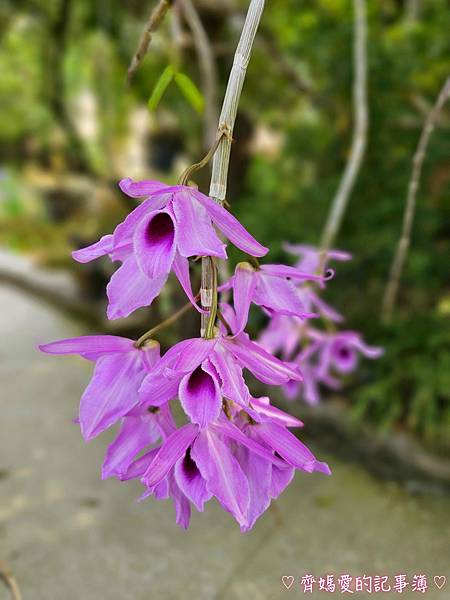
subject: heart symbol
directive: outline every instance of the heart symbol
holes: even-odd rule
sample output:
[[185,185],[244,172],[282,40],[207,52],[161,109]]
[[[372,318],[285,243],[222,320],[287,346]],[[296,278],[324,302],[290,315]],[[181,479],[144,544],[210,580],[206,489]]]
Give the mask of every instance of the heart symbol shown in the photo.
[[294,576],[290,575],[291,576],[286,576],[286,575],[282,577],[282,582],[286,589],[290,589],[294,582]]
[[434,582],[436,586],[439,590],[443,588],[446,582],[446,576],[442,575],[440,576],[434,576]]

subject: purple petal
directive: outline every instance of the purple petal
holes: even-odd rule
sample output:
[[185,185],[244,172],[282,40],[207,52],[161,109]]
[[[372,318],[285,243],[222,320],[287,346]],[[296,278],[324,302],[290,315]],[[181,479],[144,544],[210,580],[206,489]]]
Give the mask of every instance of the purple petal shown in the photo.
[[103,356],[97,361],[93,376],[81,399],[79,416],[81,432],[85,440],[91,439],[112,425],[133,408],[138,402],[138,389],[144,375],[139,357],[136,353],[130,352],[126,354],[115,354]]
[[217,497],[223,508],[232,514],[241,526],[246,526],[248,517],[249,495],[249,487],[247,479],[238,462],[228,447],[218,436],[213,434],[206,429],[200,432],[191,449],[191,455],[197,466],[202,476],[206,480],[208,490]]
[[176,230],[173,216],[167,210],[151,212],[146,218],[141,220],[136,228],[133,238],[134,251],[138,265],[144,275],[151,279],[160,277],[169,273],[175,256],[176,246]]
[[180,254],[185,257],[196,256],[214,256],[219,258],[226,259],[227,255],[225,249],[225,244],[221,242],[213,228],[210,218],[205,208],[195,199],[190,191],[185,190],[175,195],[173,206],[174,213],[177,221],[177,230],[178,234],[177,243]]
[[157,194],[167,193],[167,190],[173,190],[166,184],[156,180],[150,180],[134,181],[130,178],[126,178],[121,180],[118,184],[122,192],[131,197],[136,198],[140,198],[150,196]]
[[109,301],[107,312],[108,319],[112,320],[120,318],[126,317],[138,308],[150,305],[159,293],[167,278],[167,275],[163,275],[154,279],[150,279],[143,274],[138,267],[134,257],[130,256],[112,276],[107,288],[107,294]]
[[148,340],[140,350],[143,364],[147,370],[153,369],[158,363],[160,359],[160,344],[155,340]]
[[183,373],[187,373],[192,371],[206,359],[212,352],[218,340],[214,339],[209,340],[202,338],[193,338],[185,341],[185,343],[178,356],[172,366],[173,370]]
[[324,277],[320,275],[316,275],[311,273],[302,271],[298,268],[281,264],[267,264],[260,267],[261,271],[267,275],[275,277],[286,277],[297,281],[300,280],[308,280],[323,281]]
[[139,389],[139,396],[141,403],[145,406],[154,406],[158,407],[175,398],[178,393],[180,378],[172,379],[165,378],[158,370],[157,372],[148,374],[143,381],[141,386]]
[[77,262],[82,263],[87,263],[99,257],[103,256],[112,252],[113,248],[113,236],[110,234],[104,236],[98,241],[91,245],[86,247],[72,252],[72,256]]
[[284,462],[273,454],[273,452],[269,449],[255,441],[253,438],[249,437],[244,433],[234,424],[227,420],[224,419],[210,426],[210,430],[221,434],[243,445],[253,452],[253,453],[270,462],[283,467]]
[[204,503],[211,499],[212,493],[207,490],[206,482],[201,475],[196,465],[191,456],[189,448],[185,455],[176,463],[174,473],[176,482],[181,490],[201,513],[204,509]]
[[270,491],[271,489],[271,479],[272,467],[271,463],[264,459],[251,453],[247,448],[240,446],[235,450],[235,456],[248,481],[250,498],[249,499],[248,517],[246,525],[242,527],[242,531],[247,531],[251,529],[256,521],[268,507],[271,501]]
[[329,467],[324,463],[317,461],[312,452],[294,435],[282,426],[275,424],[264,423],[254,426],[258,428],[258,436],[269,446],[290,464],[296,468],[307,472],[320,471],[326,474],[331,474]]
[[153,436],[148,421],[140,418],[130,417],[125,417],[118,434],[114,441],[109,445],[102,468],[102,480],[112,476],[121,477],[126,474],[135,456],[145,448],[158,439],[159,435]]
[[196,309],[200,312],[205,312],[197,303],[193,294],[191,284],[189,273],[189,264],[188,259],[182,256],[177,252],[175,256],[172,268],[182,287],[188,298]]
[[279,360],[268,353],[258,345],[250,341],[246,335],[242,334],[235,340],[225,340],[222,342],[233,354],[236,357],[240,364],[249,369],[258,379],[264,383],[275,385],[279,385],[285,383],[291,379],[300,381],[302,377],[296,365],[287,363]]
[[224,348],[221,344],[217,344],[210,358],[218,373],[222,383],[222,395],[229,399],[244,407],[248,405],[249,397],[249,391],[242,374],[242,369],[237,362],[232,354]]
[[275,464],[272,468],[270,494],[271,498],[276,499],[284,490],[291,482],[295,474],[295,470],[293,467],[279,468]]
[[270,276],[265,274],[261,274],[258,279],[258,283],[254,295],[254,303],[267,308],[277,313],[296,316],[304,318],[312,318],[314,314],[305,312],[305,307],[301,301],[297,290],[294,284],[290,281],[286,279]]
[[257,411],[259,413],[282,425],[289,427],[303,427],[303,422],[293,416],[270,404],[269,398],[264,397],[262,398],[251,398],[251,404]]
[[159,450],[147,471],[143,474],[142,482],[149,487],[153,487],[163,479],[175,464],[184,454],[195,438],[198,434],[198,429],[195,425],[188,423],[169,435]]
[[233,244],[244,252],[253,256],[258,257],[264,256],[268,252],[268,248],[261,245],[240,223],[234,216],[221,206],[208,197],[199,192],[195,192],[196,199],[205,207],[211,218],[216,225],[222,232]]
[[[306,292],[309,297],[309,300],[323,316],[332,321],[337,322],[341,322],[344,320],[343,316],[339,313],[332,307],[319,297],[316,293],[310,289]],[[303,289],[301,293],[304,293]]]
[[188,528],[190,522],[191,512],[190,502],[185,495],[181,490],[175,480],[174,476],[170,476],[170,494],[172,498],[176,514],[176,523],[183,528],[186,529]]
[[150,466],[160,449],[160,446],[152,449],[138,458],[130,465],[125,474],[124,474],[119,477],[121,481],[127,481],[133,479],[141,478],[142,476]]
[[[118,224],[113,234],[114,238],[114,248],[125,246],[132,244],[135,231],[139,223],[147,216],[153,212],[162,208],[161,202],[151,199],[143,202],[127,215],[124,221]],[[171,199],[171,195],[165,195],[161,197],[166,200],[162,202],[163,206],[167,203],[167,199]]]
[[77,354],[90,360],[95,360],[107,354],[118,353],[126,353],[133,349],[134,342],[130,339],[118,336],[106,335],[93,335],[91,336],[84,336],[59,340],[45,344],[39,345],[39,349],[43,352],[50,354]]
[[260,278],[259,273],[257,273],[249,263],[244,262],[238,264],[235,271],[233,286],[233,300],[236,316],[236,330],[233,331],[235,335],[240,334],[244,329],[247,323],[249,310],[253,297],[256,285]]
[[222,404],[222,399],[216,378],[205,370],[202,366],[198,366],[192,373],[185,375],[180,384],[179,391],[179,396],[180,402],[186,414],[192,422],[203,428],[209,423],[217,419],[220,413]]

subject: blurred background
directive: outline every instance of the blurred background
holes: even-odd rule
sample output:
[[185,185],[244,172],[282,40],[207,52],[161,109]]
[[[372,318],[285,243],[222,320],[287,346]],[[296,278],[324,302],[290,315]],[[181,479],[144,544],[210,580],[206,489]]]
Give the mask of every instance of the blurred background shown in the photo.
[[[123,176],[176,182],[183,169],[203,156],[214,138],[218,114],[247,3],[235,0],[178,0],[152,37],[148,52],[127,84],[127,72],[154,3],[134,0],[1,0],[0,9],[0,286],[2,389],[0,435],[0,554],[30,598],[103,598],[276,598],[284,592],[280,576],[332,572],[427,572],[431,581],[427,597],[446,598],[432,580],[450,565],[448,519],[450,479],[450,103],[440,112],[429,142],[420,181],[413,234],[392,321],[383,323],[381,304],[398,239],[414,155],[424,123],[450,71],[450,12],[447,0],[384,0],[367,2],[368,135],[365,153],[335,246],[354,254],[352,262],[338,264],[336,276],[327,288],[326,299],[346,316],[346,328],[360,330],[368,343],[385,347],[383,358],[364,362],[337,396],[329,394],[315,410],[296,403],[287,407],[306,419],[305,437],[329,462],[336,475],[325,482],[301,476],[272,511],[245,537],[216,507],[195,518],[188,534],[177,531],[169,505],[134,505],[139,489],[98,480],[105,439],[83,447],[71,422],[90,371],[81,361],[37,356],[36,343],[80,333],[107,332],[135,336],[185,303],[177,282],[172,282],[151,309],[142,309],[126,320],[105,321],[105,287],[113,268],[107,260],[78,266],[69,253],[109,232],[135,204],[116,185]],[[235,214],[260,241],[271,248],[270,262],[287,261],[283,241],[319,245],[328,212],[348,159],[355,119],[352,103],[354,16],[351,0],[268,1],[249,66],[234,133],[227,198]],[[192,314],[165,333],[165,344],[198,332],[198,315]],[[209,172],[207,168],[194,177],[203,191],[208,191]],[[263,323],[255,312],[250,325],[255,333]]]

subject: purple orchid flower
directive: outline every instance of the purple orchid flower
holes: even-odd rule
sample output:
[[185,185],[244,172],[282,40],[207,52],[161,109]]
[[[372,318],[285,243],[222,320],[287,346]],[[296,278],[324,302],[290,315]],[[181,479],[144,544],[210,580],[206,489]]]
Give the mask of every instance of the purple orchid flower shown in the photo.
[[139,391],[142,404],[146,406],[160,406],[177,396],[185,412],[191,421],[203,428],[219,417],[222,407],[222,396],[242,407],[248,406],[250,395],[242,374],[243,368],[249,369],[257,379],[269,385],[280,385],[292,380],[301,380],[301,374],[298,367],[282,361],[272,356],[256,343],[252,342],[246,334],[242,333],[234,338],[221,334],[216,338],[212,339],[195,338],[183,341],[175,345],[164,355],[156,366],[145,378]]
[[341,387],[341,382],[335,375],[347,374],[356,370],[359,360],[359,353],[370,359],[375,359],[382,355],[383,349],[365,344],[358,332],[347,331],[330,334],[309,327],[304,330],[304,337],[308,340],[308,344],[297,356],[293,361],[301,365],[303,378],[302,382],[288,382],[282,386],[287,399],[293,399],[300,394],[307,403],[313,405],[320,401],[319,384],[324,385],[330,389],[337,390]]
[[284,250],[289,253],[298,256],[299,259],[295,267],[307,273],[317,273],[323,261],[326,265],[329,260],[344,261],[348,261],[352,259],[352,255],[344,251],[336,250],[326,250],[324,262],[322,256],[322,251],[316,247],[300,244],[292,244],[285,242],[283,245]]
[[93,438],[116,422],[134,408],[139,403],[138,390],[145,376],[150,369],[154,368],[160,356],[159,344],[152,340],[141,348],[137,348],[134,341],[123,337],[107,335],[86,336],[61,340],[39,346],[41,351],[51,354],[77,354],[86,359],[96,363],[92,379],[81,397],[79,412],[79,423],[83,437],[87,441]]
[[258,343],[270,354],[278,354],[285,360],[291,360],[294,353],[299,344],[301,337],[301,330],[305,323],[299,318],[286,315],[275,314],[270,319],[266,327],[261,333],[258,339]]
[[[358,365],[358,355],[361,354],[370,359],[375,359],[379,357],[383,354],[383,349],[379,347],[368,346],[362,339],[360,334],[355,331],[344,331],[333,334],[327,334],[322,337],[323,341],[321,345],[320,356],[318,367],[318,376],[323,377],[332,369],[341,374],[347,374],[355,370]],[[320,335],[316,334],[316,338],[320,339]]]
[[180,502],[180,493],[200,511],[204,510],[204,504],[214,495],[222,507],[233,515],[244,531],[250,529],[256,520],[268,507],[272,498],[276,498],[290,482],[296,469],[308,472],[319,471],[330,475],[329,466],[316,460],[314,456],[294,435],[287,431],[286,426],[302,426],[301,422],[271,406],[267,398],[252,399],[252,408],[247,409],[257,420],[243,418],[239,413],[234,423],[223,417],[203,428],[190,423],[173,432],[157,450],[153,449],[145,455],[139,458],[130,467],[125,479],[139,477],[148,490],[143,496],[153,495],[160,500],[176,493],[174,500]]
[[304,272],[294,267],[278,264],[269,264],[254,268],[249,262],[240,262],[236,267],[234,276],[219,289],[224,290],[233,289],[233,301],[236,314],[236,335],[240,334],[244,329],[247,323],[250,306],[252,302],[260,306],[270,315],[279,314],[296,316],[302,319],[315,318],[317,314],[307,311],[295,284],[312,280],[321,282],[333,276],[331,271],[326,277]]
[[225,209],[197,190],[187,186],[169,186],[157,181],[134,182],[130,179],[124,179],[119,184],[123,192],[132,198],[147,198],[117,226],[113,234],[104,236],[94,244],[72,253],[74,260],[84,263],[108,254],[113,261],[121,261],[122,265],[113,275],[107,287],[109,303],[107,313],[109,319],[125,317],[138,308],[150,305],[163,286],[171,270],[175,273],[188,297],[197,308],[190,285],[188,258],[194,256],[210,256],[227,259],[225,246],[214,230],[214,224],[236,247],[253,256],[263,256],[269,251],[253,238],[234,216]]

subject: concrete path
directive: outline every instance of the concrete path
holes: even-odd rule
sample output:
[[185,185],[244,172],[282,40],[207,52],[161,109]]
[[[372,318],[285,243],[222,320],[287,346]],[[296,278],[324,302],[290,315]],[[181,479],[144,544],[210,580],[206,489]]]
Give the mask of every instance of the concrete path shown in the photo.
[[[85,446],[71,420],[76,414],[78,399],[89,378],[90,365],[78,358],[41,356],[36,350],[36,343],[82,333],[57,315],[16,292],[0,288],[1,373],[0,420],[0,559],[8,561],[20,586],[24,600],[80,600],[217,599],[236,600],[314,597],[347,597],[339,592],[304,594],[299,579],[307,572],[317,577],[327,574],[377,575],[426,574],[430,586],[426,594],[392,592],[381,594],[354,593],[352,598],[421,598],[443,600],[450,598],[450,498],[438,497],[411,497],[395,485],[378,482],[356,467],[338,462],[331,456],[324,456],[334,471],[333,477],[297,475],[293,485],[247,535],[242,535],[231,517],[210,502],[204,514],[195,514],[188,533],[175,526],[172,505],[151,500],[137,505],[135,499],[141,491],[139,485],[100,480],[99,473],[103,453],[110,438],[106,435]],[[449,582],[439,591],[433,581],[434,575],[446,575]],[[296,577],[289,590],[280,582],[283,575]],[[0,600],[10,598],[0,580]]]

